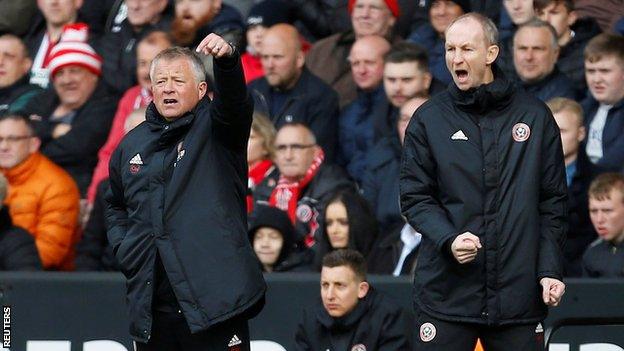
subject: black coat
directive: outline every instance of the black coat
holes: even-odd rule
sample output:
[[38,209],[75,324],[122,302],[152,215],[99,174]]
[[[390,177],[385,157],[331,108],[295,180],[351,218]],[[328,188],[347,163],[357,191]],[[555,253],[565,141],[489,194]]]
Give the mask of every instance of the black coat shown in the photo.
[[37,133],[42,142],[41,152],[71,175],[78,186],[83,198],[91,181],[93,171],[98,161],[97,153],[106,141],[117,106],[117,98],[109,94],[102,84],[100,83],[91,96],[77,111],[71,123],[71,130],[63,136],[53,139],[52,133],[57,123],[50,118],[59,104],[59,99],[54,89],[49,89],[31,99],[29,104],[24,109],[24,113],[32,119]]
[[[406,131],[400,182],[402,211],[412,227],[423,235],[415,278],[415,302],[423,312],[443,320],[498,325],[533,323],[543,319],[547,311],[539,282],[544,276],[562,280],[562,248],[566,233],[566,216],[567,188],[559,129],[545,104],[524,92],[519,91],[496,70],[494,82],[465,92],[452,85],[447,92],[436,95],[417,110]],[[483,245],[473,262],[460,265],[450,253],[450,243],[465,230],[477,235]]]
[[617,244],[600,239],[598,239],[589,246],[583,256],[583,277],[600,278],[624,278],[624,242]]
[[570,78],[574,88],[577,92],[579,97],[583,98],[587,92],[587,85],[585,77],[584,62],[584,50],[586,45],[592,38],[601,33],[601,30],[596,21],[589,17],[578,19],[571,27],[575,34],[573,38],[564,46],[560,48],[559,56],[556,64],[559,70]]
[[[404,245],[401,239],[401,232],[404,226],[404,223],[399,223],[377,242],[367,261],[368,273],[373,274],[392,275],[399,262]],[[418,254],[418,245],[407,256],[402,266],[400,275],[409,275],[413,274],[416,266]]]
[[37,96],[42,90],[39,86],[33,85],[29,83],[30,76],[27,74],[11,85],[0,89],[0,113],[9,113],[20,112],[28,104],[30,100]]
[[108,204],[107,215],[108,237],[123,272],[127,279],[127,293],[132,337],[144,343],[149,339],[152,322],[153,275],[157,253],[160,259],[191,332],[195,333],[236,316],[250,317],[261,308],[266,287],[256,258],[247,238],[246,194],[247,176],[246,148],[252,119],[253,102],[246,90],[239,55],[232,58],[215,59],[216,94],[212,102],[206,96],[189,112],[168,124],[151,103],[146,114],[146,121],[128,133],[112,156],[110,164],[110,191],[106,196]]
[[574,85],[570,79],[555,67],[552,72],[541,80],[530,84],[522,82],[521,85],[527,92],[544,102],[556,97],[563,97],[576,100],[577,96],[577,92]]
[[287,92],[288,96],[282,108],[275,114],[271,114],[273,104],[271,97],[274,90],[269,84],[265,77],[259,78],[249,83],[249,87],[252,91],[256,105],[256,109],[266,114],[271,120],[277,129],[289,122],[300,122],[308,125],[316,137],[317,142],[324,150],[326,159],[331,161],[335,160],[338,136],[338,120],[339,116],[338,103],[338,95],[333,89],[304,67],[300,78],[292,89]]
[[371,286],[366,296],[359,301],[354,310],[342,317],[338,318],[331,317],[324,308],[322,303],[319,299],[313,307],[304,310],[295,337],[296,351],[307,351],[330,350],[332,351],[356,350],[355,345],[363,345],[362,350],[389,351],[411,350],[411,325],[406,315],[398,306]]
[[3,206],[0,210],[0,271],[42,270],[42,265],[35,243],[34,238],[25,230],[19,227],[14,226],[10,217],[7,206]]
[[[335,193],[340,190],[347,189],[355,189],[355,185],[349,178],[346,172],[338,166],[324,163],[320,167],[317,174],[300,194],[298,206],[309,206],[313,213],[307,222],[298,218],[295,224],[296,238],[296,242],[299,243],[309,234],[315,234],[320,224],[319,217],[324,211],[324,207],[327,200]],[[267,204],[279,178],[279,173],[277,169],[266,177],[256,188],[254,192],[254,203],[263,204]]]
[[78,271],[119,271],[119,265],[113,253],[112,248],[108,241],[106,230],[106,223],[105,212],[107,205],[104,196],[109,187],[109,182],[107,178],[98,184],[95,200],[89,218],[83,232],[80,240],[76,246],[75,269]]
[[374,212],[380,227],[380,237],[386,236],[394,226],[405,223],[401,215],[401,210],[399,204],[399,178],[401,155],[401,147],[398,135],[395,131],[395,135],[386,137],[380,140],[372,149],[369,153],[367,159],[367,169],[363,178],[362,189],[363,195],[370,205]]

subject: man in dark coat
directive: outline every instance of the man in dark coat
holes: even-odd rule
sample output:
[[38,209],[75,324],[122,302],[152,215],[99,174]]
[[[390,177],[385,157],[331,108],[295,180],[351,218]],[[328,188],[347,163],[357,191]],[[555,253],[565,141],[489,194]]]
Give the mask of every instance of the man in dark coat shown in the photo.
[[323,149],[327,159],[333,161],[336,153],[338,134],[338,95],[333,89],[304,67],[305,59],[301,46],[301,40],[295,27],[287,24],[278,24],[271,27],[266,33],[263,39],[261,58],[265,76],[252,81],[249,85],[256,103],[256,110],[263,112],[270,118],[277,129],[286,123],[295,122],[301,122],[307,124],[314,133],[319,144]]
[[305,310],[295,336],[296,350],[305,351],[330,350],[359,350],[394,351],[411,350],[411,326],[403,311],[390,300],[371,286],[366,280],[366,264],[363,256],[355,250],[341,249],[327,254],[323,259],[321,274],[321,300]]
[[555,30],[550,24],[537,19],[533,19],[519,27],[514,36],[513,57],[515,70],[520,81],[520,85],[528,92],[539,99],[545,102],[552,98],[562,97],[576,99],[576,91],[571,80],[557,69],[556,65],[559,49]]
[[41,140],[41,152],[70,174],[78,186],[83,198],[91,180],[93,170],[97,162],[97,152],[106,140],[115,112],[117,100],[105,88],[101,81],[101,59],[87,43],[62,41],[55,45],[50,55],[51,59],[48,67],[54,89],[49,89],[38,95],[20,112],[29,117],[35,126],[37,135]]
[[624,169],[624,37],[617,35],[604,33],[597,36],[588,43],[584,51],[585,63],[585,72],[590,94],[582,103],[587,131],[587,136],[584,147],[587,155],[597,173],[609,171],[620,172]]
[[337,191],[343,189],[355,189],[354,184],[343,169],[326,161],[323,148],[317,144],[314,134],[306,125],[298,123],[290,123],[281,127],[276,136],[275,143],[276,154],[275,159],[277,170],[269,175],[256,188],[254,192],[254,202],[268,204],[287,212],[295,227],[297,233],[296,244],[310,247],[316,243],[319,226],[319,215],[323,213],[326,201]]
[[402,211],[411,226],[422,234],[415,280],[415,305],[420,335],[416,350],[471,350],[479,337],[487,350],[543,350],[543,328],[540,324],[546,316],[547,305],[557,305],[564,293],[562,251],[566,233],[566,208],[567,194],[564,163],[559,132],[551,113],[542,102],[513,86],[494,65],[498,52],[496,27],[490,20],[475,12],[460,17],[449,26],[446,32],[447,66],[455,82],[446,91],[435,96],[417,110],[406,132],[400,182]]
[[196,50],[214,56],[216,85],[214,100],[208,99],[206,77],[201,58],[188,49],[176,47],[164,50],[152,62],[151,76],[154,99],[147,110],[146,121],[128,133],[112,156],[110,164],[110,189],[106,197],[108,204],[107,215],[108,237],[121,269],[128,280],[127,293],[130,316],[130,333],[137,342],[138,350],[223,350],[229,347],[249,351],[248,320],[262,308],[266,288],[258,262],[247,239],[246,196],[247,173],[246,148],[252,120],[253,102],[246,90],[238,51],[216,34],[209,34]]
[[32,65],[32,61],[30,58],[26,47],[20,38],[11,34],[5,34],[0,37],[0,113],[13,113],[21,109],[35,96],[42,90],[38,87],[29,83],[30,78],[28,74]]

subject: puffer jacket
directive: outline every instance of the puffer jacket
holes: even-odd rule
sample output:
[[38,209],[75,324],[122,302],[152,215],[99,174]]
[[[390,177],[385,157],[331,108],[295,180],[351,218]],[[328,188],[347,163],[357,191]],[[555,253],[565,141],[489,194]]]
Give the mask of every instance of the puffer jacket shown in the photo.
[[76,184],[67,173],[44,156],[37,152],[28,157],[25,161],[10,170],[2,170],[10,185],[8,195],[5,202],[10,208],[10,212],[14,225],[24,228],[35,237],[35,242],[45,269],[51,270],[73,270],[74,245],[77,241],[77,235],[79,207],[79,193]]

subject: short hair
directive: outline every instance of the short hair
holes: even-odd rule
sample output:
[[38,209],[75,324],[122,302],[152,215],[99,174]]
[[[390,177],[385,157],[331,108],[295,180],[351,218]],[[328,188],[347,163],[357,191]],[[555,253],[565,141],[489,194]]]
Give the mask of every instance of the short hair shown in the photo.
[[323,257],[322,264],[323,267],[333,268],[343,266],[349,267],[360,281],[366,281],[366,275],[367,271],[366,262],[362,254],[355,250],[349,249],[338,249],[327,254]]
[[499,32],[496,26],[493,21],[489,18],[479,13],[471,12],[460,16],[453,20],[447,27],[445,31],[445,35],[452,26],[458,22],[463,20],[472,19],[478,22],[481,26],[483,30],[486,41],[487,46],[499,44]]
[[624,65],[624,36],[607,33],[603,33],[596,36],[589,41],[584,50],[584,59],[592,63],[600,60],[605,56],[613,55],[619,60],[621,65]]
[[314,144],[318,143],[317,142],[316,137],[314,133],[308,124],[301,122],[289,122],[284,124],[278,129],[277,133],[278,133],[283,129],[287,127],[303,128],[304,129],[308,132],[311,138],[311,142]]
[[5,176],[1,173],[0,174],[0,208],[4,207],[3,206],[3,203],[6,198],[8,190],[8,182]]
[[273,124],[269,119],[264,113],[258,111],[254,111],[251,129],[262,137],[262,146],[268,151],[270,160],[274,158],[275,151],[275,147],[274,143],[276,134],[276,130]]
[[8,33],[6,34],[0,35],[0,40],[5,39],[14,40],[18,42],[21,50],[22,52],[23,58],[30,58],[29,49],[21,38],[13,34]]
[[574,10],[574,2],[571,0],[533,0],[533,5],[535,10],[542,10],[548,6],[552,4],[558,5],[559,4],[563,4],[567,11],[570,12]]
[[610,199],[610,195],[612,190],[618,190],[622,196],[623,201],[624,199],[624,175],[617,173],[604,173],[597,176],[591,183],[588,192],[588,197],[591,199],[601,200]]
[[429,72],[428,55],[425,49],[417,44],[406,42],[405,41],[393,45],[388,53],[384,57],[384,63],[400,63],[413,62],[417,64],[419,70],[423,72]]
[[578,125],[581,126],[584,124],[584,113],[582,108],[580,104],[572,99],[561,97],[556,97],[547,101],[547,105],[553,114],[555,114],[564,111],[568,111],[572,113],[577,117]]
[[161,51],[152,61],[150,68],[150,79],[153,80],[154,71],[156,66],[161,60],[170,61],[182,58],[186,59],[190,64],[195,78],[198,83],[206,81],[206,74],[202,60],[198,54],[188,48],[175,46]]
[[34,124],[31,119],[23,115],[14,113],[9,113],[5,114],[1,114],[0,117],[0,122],[7,120],[22,121],[26,126],[31,136],[36,136],[36,130]]
[[519,26],[514,35],[514,40],[522,28],[546,28],[551,37],[551,44],[552,48],[559,48],[558,41],[558,37],[555,28],[548,22],[541,20],[538,18],[533,18],[525,23]]

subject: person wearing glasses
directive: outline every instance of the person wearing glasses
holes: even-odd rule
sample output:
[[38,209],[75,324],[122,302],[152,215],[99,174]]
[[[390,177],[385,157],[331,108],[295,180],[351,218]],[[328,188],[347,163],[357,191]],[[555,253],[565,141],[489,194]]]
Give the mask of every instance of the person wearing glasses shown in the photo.
[[71,270],[73,265],[74,235],[78,226],[79,198],[78,189],[70,175],[39,152],[41,141],[34,133],[34,129],[29,119],[21,115],[0,115],[0,171],[8,180],[9,188],[5,203],[8,207],[10,216],[14,225],[26,229],[34,238],[44,269],[51,270]]
[[278,170],[267,177],[258,185],[254,194],[254,200],[256,204],[265,203],[287,212],[295,227],[297,234],[297,242],[300,247],[312,247],[316,241],[315,235],[319,227],[318,217],[323,211],[324,204],[329,197],[339,189],[354,189],[353,183],[343,169],[326,161],[324,149],[318,145],[314,133],[305,125],[301,123],[289,123],[279,128],[275,141],[275,161]]

